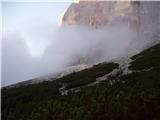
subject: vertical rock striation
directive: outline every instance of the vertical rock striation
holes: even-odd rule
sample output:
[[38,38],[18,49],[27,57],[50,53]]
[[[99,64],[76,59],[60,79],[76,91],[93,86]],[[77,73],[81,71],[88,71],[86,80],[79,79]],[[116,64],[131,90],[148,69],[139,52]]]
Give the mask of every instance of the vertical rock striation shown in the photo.
[[[101,1],[97,0],[91,1],[85,0],[80,0],[80,1],[76,3],[72,3],[67,10],[62,18],[62,21],[61,26],[86,26],[90,27],[94,29],[99,29],[109,25],[110,26],[114,26],[121,25],[126,26],[132,29],[135,33],[135,39],[139,38],[138,39],[139,41],[132,46],[134,50],[135,45],[138,49],[143,47],[142,43],[144,43],[144,40],[150,44],[155,40],[156,41],[160,41],[160,3],[159,1],[155,2],[151,1],[119,1],[121,0],[113,1]],[[79,57],[77,62],[75,62],[75,64],[82,63],[88,61],[87,58],[83,58]],[[94,58],[93,56],[99,55],[101,54],[101,50],[97,51],[94,51],[94,54],[90,56],[87,56],[89,60],[89,57]],[[133,43],[135,42],[134,40]]]
[[107,25],[119,23],[124,23],[130,26],[134,26],[136,28],[139,23],[139,19],[138,10],[139,2],[123,1],[124,2],[120,1],[80,1],[79,3],[75,3],[71,4],[69,8],[67,10],[62,19],[62,25],[73,25],[71,26],[77,25],[75,26],[81,25],[88,26],[96,28],[99,28],[104,26]]

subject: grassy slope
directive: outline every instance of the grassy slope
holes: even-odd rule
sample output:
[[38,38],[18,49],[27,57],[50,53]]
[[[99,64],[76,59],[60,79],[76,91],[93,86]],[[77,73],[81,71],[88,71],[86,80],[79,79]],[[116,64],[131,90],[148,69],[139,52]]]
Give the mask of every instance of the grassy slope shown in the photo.
[[118,67],[118,64],[110,63],[102,63],[97,65],[96,65],[91,68],[83,70],[82,71],[73,73],[62,78],[58,79],[54,81],[47,81],[37,84],[30,85],[26,85],[22,86],[9,88],[10,87],[4,88],[2,90],[2,118],[6,120],[26,120],[30,115],[32,111],[38,104],[42,102],[46,102],[50,100],[62,98],[61,97],[58,89],[63,86],[62,85],[62,84],[66,84],[66,89],[70,89],[69,88],[78,86],[82,85],[87,84],[96,80],[96,78],[104,75],[107,73],[111,72],[113,69]]
[[7,120],[107,120],[159,120],[160,118],[160,62],[160,44],[159,44],[139,54],[132,57],[133,61],[129,69],[141,71],[142,72],[134,72],[130,74],[126,75],[119,75],[115,77],[115,81],[111,80],[105,81],[96,85],[85,88],[82,88],[80,92],[76,93],[71,92],[66,96],[61,96],[57,88],[60,88],[62,83],[67,84],[66,89],[74,87],[83,85],[95,81],[96,77],[102,76],[106,73],[111,72],[114,68],[118,67],[117,64],[110,63],[100,64],[92,68],[81,71],[82,72],[73,73],[67,76],[52,82],[45,82],[33,85],[24,86],[16,88],[2,89],[2,119]]

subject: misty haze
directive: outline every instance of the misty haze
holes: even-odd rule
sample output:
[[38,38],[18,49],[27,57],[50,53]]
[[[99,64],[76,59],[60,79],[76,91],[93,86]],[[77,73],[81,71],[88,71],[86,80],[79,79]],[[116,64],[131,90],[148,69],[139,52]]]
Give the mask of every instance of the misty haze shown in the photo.
[[2,0],[1,6],[2,6],[2,59],[1,103],[1,114],[2,120],[159,120],[160,118],[160,27],[160,1],[124,1],[118,0],[114,1],[88,0],[61,0],[62,2],[46,0],[22,0],[22,2],[15,0]]
[[[2,86],[3,86],[34,78],[40,77],[49,74],[53,74],[64,69],[69,66],[81,64],[86,64],[88,65],[98,63],[105,61],[109,61],[116,58],[125,56],[128,54],[132,54],[142,50],[145,45],[147,40],[143,41],[142,34],[139,38],[137,31],[131,26],[121,21],[116,21],[114,24],[108,25],[107,24],[102,27],[95,29],[90,26],[84,26],[83,24],[80,26],[58,25],[62,18],[61,17],[62,11],[65,11],[71,3],[44,3],[2,3],[3,17],[3,24],[2,57]],[[149,27],[150,31],[152,31],[153,27]]]
[[[4,23],[2,47],[3,51],[2,62],[2,86],[42,76],[47,74],[56,72],[81,59],[85,59],[88,64],[110,60],[123,54],[129,46],[131,41],[136,39],[135,34],[130,27],[123,26],[119,23],[113,26],[108,26],[95,30],[89,27],[76,27],[64,26],[53,25],[57,22],[48,21],[51,19],[52,14],[44,15],[50,10],[54,11],[54,3],[52,8],[51,4],[42,5],[41,3],[13,3],[4,3],[3,9],[4,15]],[[39,15],[39,10],[45,12]],[[30,10],[37,10],[31,14]],[[8,11],[9,7],[14,11]],[[59,21],[60,16],[56,16]],[[23,8],[22,10],[21,5]],[[25,16],[25,18],[22,17]]]

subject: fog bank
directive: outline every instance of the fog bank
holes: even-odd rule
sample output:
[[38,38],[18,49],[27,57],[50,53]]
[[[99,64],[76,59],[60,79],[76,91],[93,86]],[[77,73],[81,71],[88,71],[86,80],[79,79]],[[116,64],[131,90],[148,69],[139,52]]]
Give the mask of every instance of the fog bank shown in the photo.
[[[159,28],[160,15],[158,9],[160,4],[156,5],[151,6],[147,4],[142,5],[142,10],[147,11],[142,13],[141,17],[140,31],[137,31],[131,27],[125,24],[118,23],[113,25],[108,25],[98,29],[94,29],[86,26],[64,26],[60,27],[54,26],[54,31],[52,22],[45,21],[38,19],[39,21],[35,21],[29,25],[28,23],[24,25],[25,30],[20,29],[17,32],[15,29],[11,30],[3,29],[2,48],[2,86],[4,86],[23,81],[42,76],[52,73],[55,73],[64,69],[69,66],[81,64],[94,64],[105,61],[109,61],[121,57],[129,55],[135,54],[148,47],[156,42],[160,42],[160,26]],[[154,13],[156,17],[152,17]]]
[[[133,39],[135,40],[135,35],[133,35],[133,31],[129,28],[122,26],[108,26],[101,29],[93,29],[85,27],[70,27],[64,26],[66,27],[57,28],[57,31],[53,33],[54,37],[50,36],[51,37],[46,38],[46,42],[51,43],[48,45],[43,43],[43,47],[46,47],[43,56],[33,57],[30,52],[25,41],[25,36],[22,36],[13,32],[7,34],[7,36],[3,38],[2,45],[2,86],[22,81],[23,80],[27,80],[36,77],[42,76],[47,74],[56,72],[70,65],[77,64],[93,64],[104,61],[108,61],[117,57],[124,55],[130,44]],[[35,46],[36,48],[36,43]]]

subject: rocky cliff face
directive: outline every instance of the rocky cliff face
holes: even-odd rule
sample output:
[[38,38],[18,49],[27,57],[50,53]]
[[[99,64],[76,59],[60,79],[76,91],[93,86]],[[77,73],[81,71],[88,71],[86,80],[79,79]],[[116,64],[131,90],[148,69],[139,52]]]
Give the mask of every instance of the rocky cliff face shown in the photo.
[[79,25],[90,26],[96,28],[97,28],[110,24],[122,23],[126,23],[127,25],[137,27],[139,23],[139,17],[138,12],[139,2],[123,1],[125,2],[117,1],[79,1],[78,3],[74,3],[70,5],[70,6],[67,10],[62,19],[62,25]]
[[140,2],[139,10],[140,22],[140,34],[141,36],[139,37],[145,37],[142,39],[147,40],[149,40],[154,39],[160,41],[160,1],[152,1],[148,2]]
[[63,17],[62,16],[62,21],[61,25],[77,26],[81,25],[95,27],[93,28],[98,28],[111,24],[113,25],[117,23],[124,23],[129,26],[133,28],[140,29],[143,31],[151,31],[150,28],[153,28],[157,32],[160,28],[159,26],[160,22],[160,3],[159,1],[155,2],[151,1],[150,2],[140,1],[119,1],[121,0],[113,1],[100,1],[96,0],[92,1],[84,0],[80,0],[80,1],[76,3],[72,3],[65,13]]
[[[62,19],[62,26],[86,26],[97,29],[101,28],[105,26],[111,25],[115,26],[120,24],[126,26],[127,26],[132,29],[135,33],[136,39],[140,40],[135,44],[135,46],[139,46],[139,48],[143,48],[144,47],[140,44],[143,44],[143,40],[148,41],[148,44],[152,43],[154,39],[160,41],[160,2],[155,2],[149,1],[151,2],[139,1],[119,1],[121,0],[113,1],[100,1],[96,0],[92,1],[85,0],[81,0],[77,3],[72,3],[65,13]],[[84,58],[80,57],[75,64],[84,63],[89,60],[85,60],[88,58]],[[100,50],[100,52],[94,51],[93,55],[87,56],[92,58],[93,56],[102,54]]]

